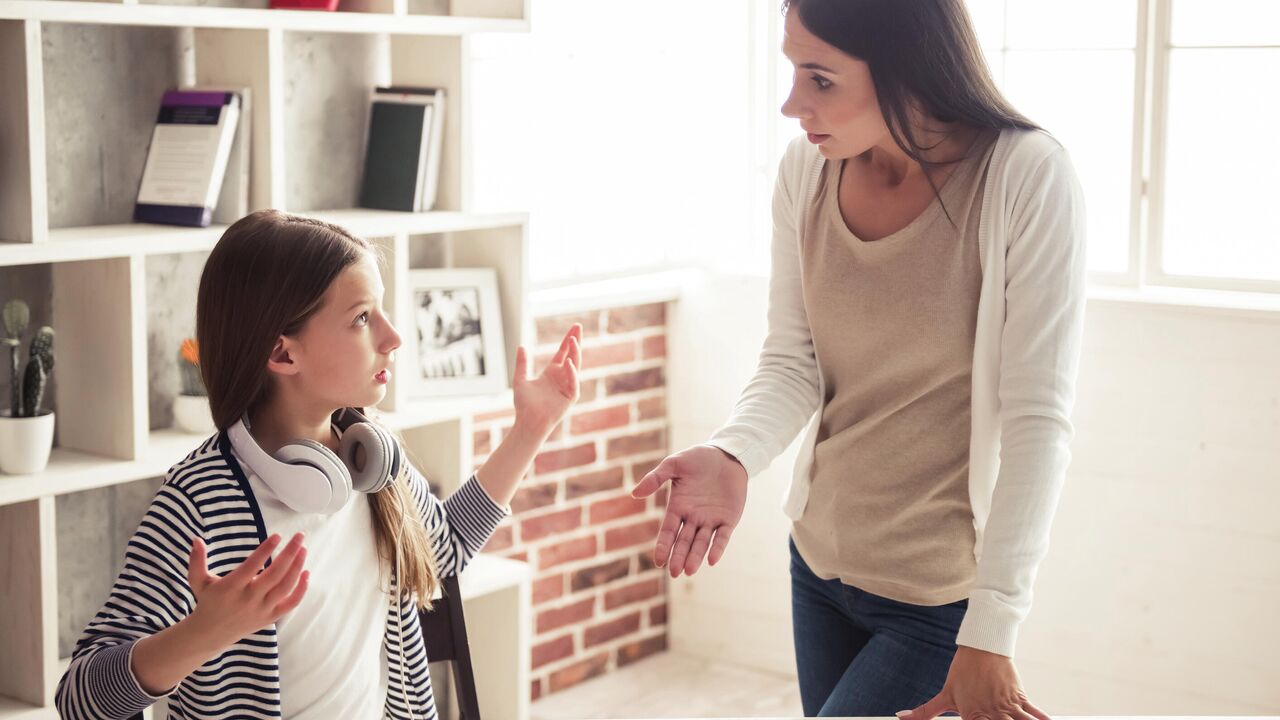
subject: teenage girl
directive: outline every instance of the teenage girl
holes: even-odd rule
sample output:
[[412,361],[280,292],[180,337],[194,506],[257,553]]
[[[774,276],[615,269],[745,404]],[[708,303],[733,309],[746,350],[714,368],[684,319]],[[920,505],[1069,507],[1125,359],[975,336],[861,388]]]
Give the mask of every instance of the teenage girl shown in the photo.
[[417,610],[429,603],[441,577],[460,572],[491,536],[539,448],[578,397],[581,326],[570,329],[548,367],[535,378],[527,377],[527,353],[518,349],[514,374],[515,426],[483,466],[443,503],[432,495],[423,476],[407,461],[396,439],[366,411],[382,400],[400,336],[383,311],[384,291],[375,246],[332,224],[269,210],[248,215],[227,229],[207,260],[198,291],[197,326],[200,366],[217,432],[169,471],[132,538],[110,596],[79,639],[55,697],[64,718],[128,718],[165,696],[171,718],[436,718]]

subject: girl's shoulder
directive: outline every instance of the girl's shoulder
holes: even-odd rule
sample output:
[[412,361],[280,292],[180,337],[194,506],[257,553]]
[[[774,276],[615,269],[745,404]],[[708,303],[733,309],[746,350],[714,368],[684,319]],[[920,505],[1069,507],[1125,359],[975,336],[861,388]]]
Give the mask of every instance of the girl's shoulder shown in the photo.
[[194,499],[212,490],[233,488],[237,491],[242,491],[244,486],[240,479],[241,471],[230,453],[229,440],[223,431],[212,435],[192,450],[182,459],[169,468],[161,485],[173,488]]

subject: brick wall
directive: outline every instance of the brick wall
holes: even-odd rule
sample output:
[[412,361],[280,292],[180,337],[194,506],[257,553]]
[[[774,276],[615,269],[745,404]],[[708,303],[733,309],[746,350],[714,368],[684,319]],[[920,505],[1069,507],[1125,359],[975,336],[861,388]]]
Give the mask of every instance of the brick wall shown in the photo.
[[[533,569],[532,699],[554,693],[667,648],[667,575],[652,564],[652,551],[666,501],[666,489],[645,500],[632,500],[629,489],[668,453],[666,398],[666,305],[652,304],[536,319],[535,372],[544,367],[572,322],[584,325],[581,399],[551,437],[512,501],[513,515],[502,524],[484,551],[528,561]],[[480,466],[511,426],[513,413],[503,412],[475,417],[475,463]]]

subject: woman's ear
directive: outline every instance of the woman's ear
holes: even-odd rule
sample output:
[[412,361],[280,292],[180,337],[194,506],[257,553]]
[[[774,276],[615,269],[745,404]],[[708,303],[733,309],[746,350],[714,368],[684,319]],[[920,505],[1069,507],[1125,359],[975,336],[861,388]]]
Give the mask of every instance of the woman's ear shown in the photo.
[[293,375],[298,373],[300,369],[296,356],[298,349],[294,340],[285,336],[280,336],[270,354],[268,360],[268,370],[274,373],[284,375]]

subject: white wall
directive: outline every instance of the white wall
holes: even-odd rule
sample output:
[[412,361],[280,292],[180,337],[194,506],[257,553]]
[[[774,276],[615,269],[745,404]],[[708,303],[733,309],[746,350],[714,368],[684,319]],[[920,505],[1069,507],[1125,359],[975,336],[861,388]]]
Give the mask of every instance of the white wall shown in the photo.
[[[1022,631],[1017,664],[1029,695],[1051,714],[1276,714],[1280,706],[1280,539],[1280,316],[1090,301],[1075,423],[1074,459],[1055,525],[1052,547],[1037,582],[1035,606]],[[752,484],[744,520],[721,565],[672,584],[672,649],[768,670],[793,673],[785,521],[779,502],[795,451],[795,446]],[[678,302],[672,325],[670,390],[674,448],[702,441],[727,414],[754,365],[765,328],[766,279],[713,276]]]

